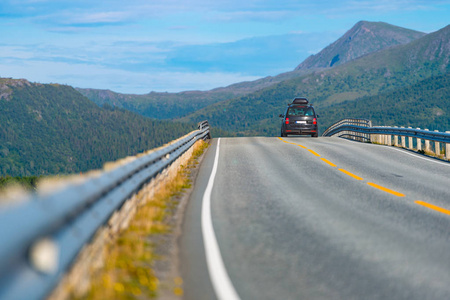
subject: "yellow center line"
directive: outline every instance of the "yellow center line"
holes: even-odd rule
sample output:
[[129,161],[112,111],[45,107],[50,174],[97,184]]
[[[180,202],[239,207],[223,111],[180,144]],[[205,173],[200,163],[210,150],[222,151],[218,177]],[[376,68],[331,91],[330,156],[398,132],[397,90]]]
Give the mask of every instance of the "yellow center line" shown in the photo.
[[[396,196],[401,197],[405,197],[405,195],[396,191],[392,190],[371,182],[368,182],[367,184],[378,189]],[[443,213],[450,214],[450,211],[424,202],[422,201],[416,201],[415,203],[422,205],[435,210]],[[298,146],[302,148],[306,149],[315,156],[319,157],[322,155],[320,155],[314,151],[302,145],[286,141],[280,137],[278,137],[280,140],[286,143]],[[364,180],[364,179],[344,169],[340,168],[338,170],[347,175],[357,180]],[[323,161],[332,167],[336,167],[338,166],[324,158],[321,158],[322,162]]]
[[318,157],[320,157],[320,155],[312,150],[310,149],[308,149],[309,152]]
[[321,160],[333,167],[337,167],[338,166],[334,164],[328,160],[324,158],[321,158]]
[[426,207],[433,210],[438,211],[438,212],[450,215],[450,210],[445,209],[434,205],[432,204],[427,203],[423,201],[415,201],[415,203]]
[[395,191],[384,187],[374,183],[370,182],[367,183],[367,184],[378,189],[391,194],[400,197],[405,197],[405,195],[401,193]]
[[278,137],[280,140],[286,143],[298,146],[304,149],[307,149],[307,147],[303,146],[303,145],[290,142],[286,141],[280,137]]
[[362,180],[364,179],[347,171],[343,169],[339,168],[338,170],[351,177],[357,180]]

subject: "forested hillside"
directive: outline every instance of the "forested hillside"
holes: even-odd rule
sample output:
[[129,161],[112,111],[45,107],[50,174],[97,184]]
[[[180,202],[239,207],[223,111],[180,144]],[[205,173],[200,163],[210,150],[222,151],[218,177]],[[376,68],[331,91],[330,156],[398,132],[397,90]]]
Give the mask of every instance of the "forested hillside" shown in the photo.
[[225,91],[207,91],[209,92],[194,91],[175,93],[160,93],[152,92],[148,94],[141,95],[125,94],[116,93],[108,90],[88,89],[76,88],[79,92],[95,103],[100,106],[107,104],[117,107],[126,109],[144,116],[156,119],[172,119],[181,117],[214,103],[235,97],[243,93],[236,93]]
[[364,97],[356,101],[349,101],[335,105],[330,106],[321,110],[321,118],[323,129],[332,124],[330,120],[339,120],[348,117],[363,118],[372,120],[374,126],[410,126],[414,128],[418,127],[424,129],[446,131],[450,130],[450,72],[444,75],[435,77],[431,77],[411,86],[386,93],[370,97]]
[[[438,31],[427,35],[408,44],[389,48],[354,60],[345,64],[279,83],[263,90],[241,97],[218,103],[198,111],[183,119],[190,122],[202,119],[208,119],[213,126],[217,126],[225,130],[236,132],[240,135],[278,135],[280,130],[278,115],[282,113],[287,103],[297,96],[306,96],[315,106],[319,114],[331,106],[347,101],[359,101],[362,97],[373,96],[390,92],[416,84],[424,79],[445,74],[450,71],[450,25]],[[321,124],[333,123],[338,120],[321,118]],[[408,107],[401,107],[403,111],[408,111]]]
[[69,86],[60,85],[36,84],[23,80],[0,79],[0,176],[26,176],[84,172],[88,170],[99,168],[106,162],[138,153],[161,145],[185,134],[194,129],[195,125],[170,122],[155,121],[109,105],[102,108],[96,105]]

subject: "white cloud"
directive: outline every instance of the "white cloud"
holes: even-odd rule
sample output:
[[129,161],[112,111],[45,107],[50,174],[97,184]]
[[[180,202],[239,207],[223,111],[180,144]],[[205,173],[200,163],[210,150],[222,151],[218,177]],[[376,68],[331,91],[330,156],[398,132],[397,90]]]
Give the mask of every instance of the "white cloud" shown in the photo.
[[361,1],[351,0],[347,3],[333,8],[334,11],[372,12],[377,13],[381,13],[403,11],[419,11],[425,9],[434,9],[435,5],[441,1],[414,0],[393,0]]
[[128,12],[107,11],[109,12],[86,13],[86,14],[77,15],[63,21],[69,23],[83,24],[102,23],[117,23],[131,20],[132,15]]
[[285,19],[289,16],[292,18],[293,12],[289,11],[233,11],[231,12],[215,12],[211,15],[209,15],[206,19],[210,21],[231,22],[241,22],[243,21],[248,22],[252,21],[263,22],[272,22],[279,21]]
[[32,53],[22,46],[18,45],[0,45],[0,58],[6,58],[11,59],[22,60],[29,59],[33,57],[33,53]]

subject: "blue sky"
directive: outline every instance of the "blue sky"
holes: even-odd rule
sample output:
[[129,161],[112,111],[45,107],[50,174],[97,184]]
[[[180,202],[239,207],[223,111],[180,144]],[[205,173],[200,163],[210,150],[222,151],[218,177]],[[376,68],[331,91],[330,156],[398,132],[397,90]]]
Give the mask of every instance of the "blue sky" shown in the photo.
[[450,24],[450,1],[424,0],[342,0],[338,1],[326,0],[244,0],[16,0],[0,0],[0,77],[24,78],[34,82],[67,84],[75,87],[107,89],[123,93],[145,94],[151,91],[174,92],[189,90],[206,90],[239,82],[251,80],[292,70],[308,56],[316,53],[337,39],[360,20],[381,21],[395,25],[429,33],[440,29]]

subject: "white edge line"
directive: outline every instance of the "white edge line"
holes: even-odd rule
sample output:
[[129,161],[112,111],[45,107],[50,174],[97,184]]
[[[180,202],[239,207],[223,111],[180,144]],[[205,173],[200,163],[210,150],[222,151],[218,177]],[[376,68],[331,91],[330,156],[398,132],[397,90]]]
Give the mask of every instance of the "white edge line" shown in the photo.
[[217,169],[219,155],[220,141],[219,137],[213,167],[205,192],[203,196],[202,211],[202,230],[207,264],[212,284],[218,299],[223,300],[240,300],[240,299],[227,273],[220,251],[213,227],[211,213],[211,195]]
[[418,154],[410,153],[409,154],[408,149],[392,147],[391,145],[390,149],[398,151],[411,156],[421,159],[431,162],[447,166],[450,166],[450,163],[443,162],[435,160],[431,158],[423,157]]
[[[447,166],[450,166],[450,163],[438,161],[431,158],[425,157],[420,156],[420,154],[414,153],[409,153],[410,150],[405,148],[399,148],[394,146],[384,145],[372,144],[368,144],[366,145],[381,146],[385,146],[387,150],[388,149],[394,150],[400,152],[414,157],[420,159],[426,160],[426,161],[435,163]],[[359,143],[359,142],[347,139],[344,138],[343,140],[350,142]]]

